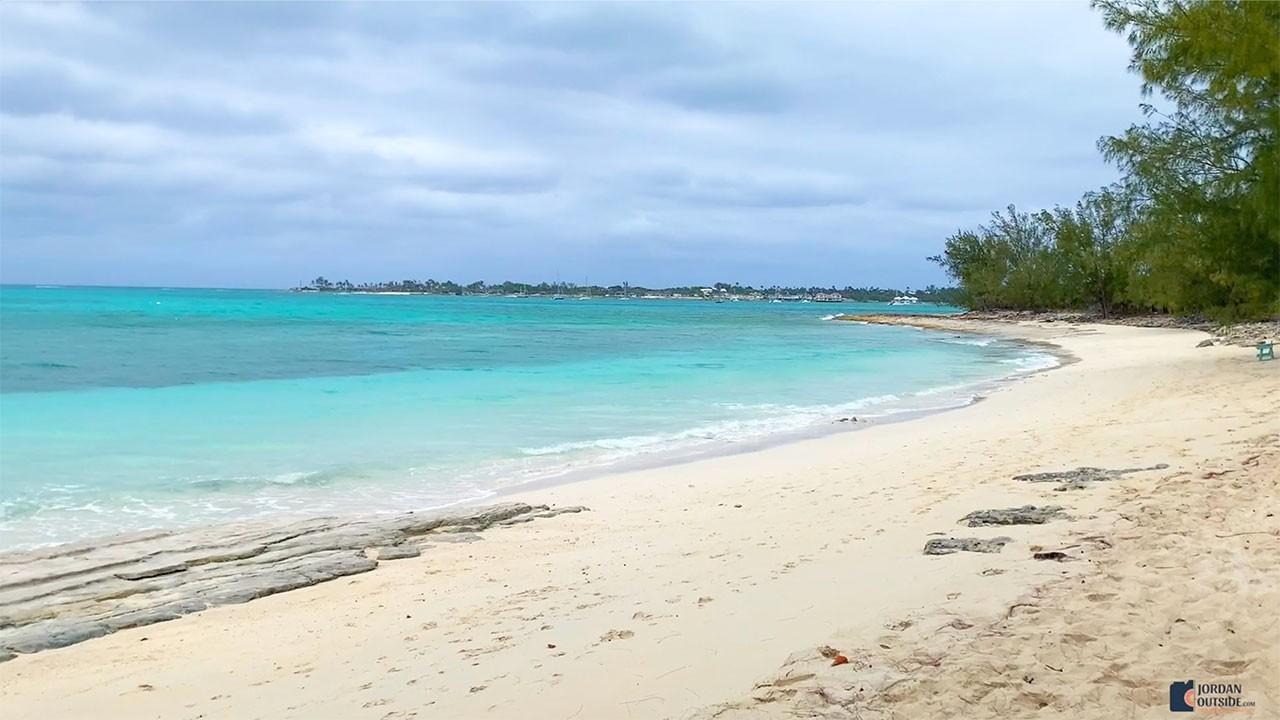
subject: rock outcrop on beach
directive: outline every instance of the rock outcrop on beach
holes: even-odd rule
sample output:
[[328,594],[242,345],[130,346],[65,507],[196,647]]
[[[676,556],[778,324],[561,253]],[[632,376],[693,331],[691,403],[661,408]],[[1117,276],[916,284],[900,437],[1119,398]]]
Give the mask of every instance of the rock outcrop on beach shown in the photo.
[[473,533],[495,526],[511,525],[587,509],[579,506],[553,508],[543,505],[508,503],[467,510],[354,518],[320,517],[286,524],[263,522],[208,527],[184,531],[135,533],[40,550],[0,554],[0,661],[25,653],[66,646],[123,629],[153,624],[216,606],[234,604],[375,569],[380,561],[418,556],[431,541],[447,539],[450,533]]
[[1142,467],[1115,469],[1111,469],[1083,466],[1069,470],[1032,473],[1016,475],[1011,479],[1018,481],[1039,483],[1043,482],[1060,483],[1059,489],[1078,489],[1084,487],[1089,483],[1113,480],[1132,473],[1168,469],[1168,464],[1160,463],[1149,467]]
[[960,523],[973,527],[1011,525],[1042,524],[1050,520],[1065,517],[1062,507],[1057,505],[1041,506],[1026,505],[1021,507],[1013,508],[982,510],[972,512],[961,519]]
[[990,539],[974,538],[937,538],[928,540],[923,551],[925,555],[945,555],[957,552],[999,553],[1007,543],[1012,542],[1012,538],[1002,536]]

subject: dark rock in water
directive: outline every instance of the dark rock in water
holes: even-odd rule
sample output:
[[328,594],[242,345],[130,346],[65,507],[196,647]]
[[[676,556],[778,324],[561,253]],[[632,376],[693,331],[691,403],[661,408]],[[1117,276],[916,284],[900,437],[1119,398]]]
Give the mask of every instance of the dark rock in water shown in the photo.
[[1112,480],[1131,473],[1165,469],[1169,467],[1165,462],[1148,467],[1120,469],[1108,469],[1092,467],[1079,467],[1072,470],[1047,472],[1016,475],[1012,479],[1016,481],[1035,482],[1084,483]]
[[962,518],[960,522],[971,527],[1007,525],[1042,524],[1052,519],[1064,517],[1062,506],[1047,506],[1039,507],[1028,505],[1018,508],[996,509],[975,511]]
[[444,539],[471,539],[486,528],[580,512],[586,508],[508,503],[460,511],[351,518],[322,517],[296,522],[255,521],[172,532],[133,533],[33,551],[0,554],[0,663],[21,654],[62,647],[120,630],[170,620],[214,606],[234,604],[375,569],[380,561],[419,556],[422,546]]
[[999,553],[1005,545],[1012,542],[1012,538],[1002,536],[990,539],[972,538],[945,538],[928,540],[923,551],[925,555],[944,555],[962,551],[984,553]]
[[1197,348],[1210,347],[1214,345],[1214,340],[1211,338],[1200,341],[1196,346]]

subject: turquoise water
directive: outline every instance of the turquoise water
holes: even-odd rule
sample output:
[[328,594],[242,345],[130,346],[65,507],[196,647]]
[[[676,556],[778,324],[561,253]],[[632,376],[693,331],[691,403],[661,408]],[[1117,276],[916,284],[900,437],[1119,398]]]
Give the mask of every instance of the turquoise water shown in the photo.
[[268,515],[419,509],[485,497],[504,487],[561,474],[725,449],[832,429],[846,415],[880,422],[898,412],[963,405],[992,380],[1044,366],[1052,360],[1024,347],[996,340],[823,320],[835,312],[884,311],[884,305],[636,300],[330,295],[259,291],[13,287],[0,288],[0,547],[67,541],[104,533]]

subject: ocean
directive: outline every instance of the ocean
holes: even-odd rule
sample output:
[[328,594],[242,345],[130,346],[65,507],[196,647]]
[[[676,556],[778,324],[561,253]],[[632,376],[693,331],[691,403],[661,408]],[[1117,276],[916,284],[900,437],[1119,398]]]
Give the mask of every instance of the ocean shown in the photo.
[[[883,312],[886,305],[648,300],[308,294],[274,291],[6,286],[0,289],[0,548],[32,547],[127,531],[270,516],[417,510],[484,498],[523,483],[746,448],[967,404],[997,381],[1053,365],[1052,355],[1012,341],[830,320],[834,313]],[[894,310],[937,312],[947,309],[923,305]]]

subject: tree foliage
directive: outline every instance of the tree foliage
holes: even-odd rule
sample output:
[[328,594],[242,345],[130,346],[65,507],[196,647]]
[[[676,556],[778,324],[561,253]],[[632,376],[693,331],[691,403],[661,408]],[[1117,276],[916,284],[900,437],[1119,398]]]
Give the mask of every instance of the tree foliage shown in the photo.
[[1094,307],[1209,314],[1229,319],[1280,313],[1280,31],[1280,3],[1196,0],[1094,0],[1108,28],[1125,35],[1133,49],[1131,68],[1142,75],[1144,96],[1159,96],[1160,104],[1143,104],[1146,121],[1098,142],[1102,154],[1123,172],[1118,185],[1085,196],[1076,206],[1026,215],[1036,231],[1011,232],[1008,215],[995,214],[991,225],[951,236],[939,261],[958,280],[967,299],[977,307]]

